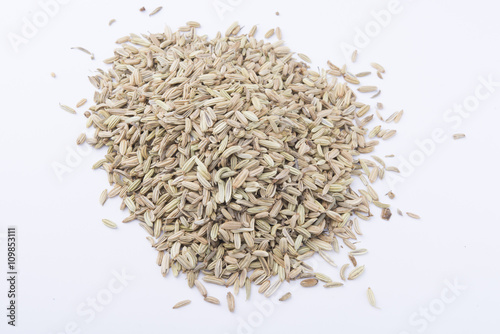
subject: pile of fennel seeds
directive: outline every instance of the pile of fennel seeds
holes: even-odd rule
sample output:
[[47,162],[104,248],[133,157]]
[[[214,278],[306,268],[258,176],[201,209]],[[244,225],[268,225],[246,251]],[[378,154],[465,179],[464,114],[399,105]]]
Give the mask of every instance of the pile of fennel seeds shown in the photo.
[[[302,286],[314,286],[320,280],[328,287],[342,286],[326,275],[315,272],[305,261],[317,253],[331,265],[336,266],[328,251],[339,251],[339,239],[352,250],[349,255],[355,269],[346,275],[344,266],[340,273],[341,279],[353,279],[362,274],[365,266],[358,266],[354,256],[365,254],[366,249],[356,249],[355,241],[360,233],[358,219],[369,220],[371,203],[381,208],[387,208],[370,184],[383,177],[386,169],[382,159],[368,160],[360,156],[372,152],[380,139],[389,139],[396,130],[385,130],[378,126],[371,130],[365,127],[373,119],[369,105],[357,101],[357,96],[344,81],[354,85],[361,84],[358,77],[328,62],[329,69],[315,72],[303,61],[296,60],[281,40],[271,43],[255,39],[255,26],[248,35],[239,35],[240,26],[235,22],[222,37],[220,33],[213,39],[195,34],[198,24],[189,24],[173,34],[168,27],[163,33],[125,36],[116,42],[121,45],[105,63],[113,65],[107,71],[101,70],[89,79],[97,89],[94,98],[95,105],[89,108],[87,127],[94,127],[96,132],[85,141],[96,148],[107,147],[107,154],[92,167],[105,169],[112,189],[104,191],[100,198],[102,204],[109,198],[118,196],[123,199],[121,208],[130,212],[124,223],[138,220],[149,235],[147,239],[158,252],[157,262],[163,275],[186,273],[189,286],[196,286],[207,302],[218,303],[217,298],[209,296],[201,281],[234,288],[235,294],[243,287],[249,297],[252,283],[259,286],[259,291],[269,298],[285,281],[305,279]],[[357,192],[350,187],[354,177],[359,177],[366,187]],[[359,92],[374,92],[373,86],[357,86]],[[106,220],[105,226],[116,227],[113,222]],[[300,55],[301,59],[308,61],[308,56]],[[189,304],[184,300],[177,307]]]

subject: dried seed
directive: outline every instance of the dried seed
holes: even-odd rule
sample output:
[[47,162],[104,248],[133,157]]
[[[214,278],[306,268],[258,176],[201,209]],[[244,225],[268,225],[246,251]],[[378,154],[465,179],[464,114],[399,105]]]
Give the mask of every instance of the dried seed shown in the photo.
[[197,288],[202,295],[203,297],[207,297],[207,291],[203,284],[198,280],[195,280],[194,283]]
[[356,62],[358,53],[358,50],[354,50],[351,56],[351,60],[353,63]]
[[173,306],[173,309],[177,309],[181,307],[185,306],[191,303],[191,300],[185,300],[181,301],[177,303]]
[[110,228],[116,229],[117,227],[117,225],[113,222],[107,219],[102,219],[102,221],[104,224],[106,226]]
[[343,265],[340,270],[340,278],[345,281],[346,277],[345,279],[345,272],[346,270],[349,266],[349,264],[347,263]]
[[329,282],[323,285],[325,288],[340,287],[344,285],[343,283],[339,282]]
[[416,219],[420,219],[420,216],[416,214],[410,212],[406,212],[407,215],[412,218]]
[[330,282],[333,280],[328,276],[327,275],[320,273],[316,273],[315,275],[317,279],[326,283]]
[[213,304],[220,305],[220,301],[216,298],[211,296],[207,296],[203,299],[207,302]]
[[159,7],[158,7],[152,11],[149,15],[150,16],[152,16],[160,11],[163,7],[161,6]]
[[234,297],[231,292],[228,292],[227,294],[227,298],[228,308],[230,312],[234,312],[235,308],[235,301]]
[[226,37],[231,36],[233,32],[236,27],[238,26],[238,22],[236,21],[237,22],[233,22],[226,31],[225,34]]
[[67,112],[72,114],[76,114],[76,111],[70,107],[66,105],[60,104],[59,104],[61,108],[62,109]]
[[359,73],[358,74],[357,72],[356,77],[363,77],[367,76],[371,74],[371,72],[361,72]]
[[187,26],[196,28],[200,28],[201,26],[202,25],[198,22],[194,21],[188,21],[186,24]]
[[86,49],[81,47],[73,47],[70,49],[74,49],[79,50],[89,55],[92,60],[95,58],[93,53],[92,53]]
[[282,40],[282,33],[280,27],[277,27],[275,31],[276,33],[277,38],[280,40]]
[[385,73],[385,70],[380,64],[373,62],[372,61],[371,66],[379,72],[381,73]]
[[368,286],[367,293],[367,294],[370,305],[376,308],[378,308],[376,304],[376,302],[374,294],[371,288],[369,287]]
[[375,86],[362,86],[357,89],[358,91],[364,93],[377,91],[375,90],[379,89]]
[[366,254],[368,252],[367,249],[361,248],[362,249],[357,249],[350,252],[349,254],[355,256]]
[[79,135],[76,141],[77,145],[79,145],[83,144],[86,140],[86,135],[87,134],[83,133]]
[[300,58],[304,61],[308,63],[311,63],[312,62],[310,58],[306,55],[301,53],[299,53],[297,54],[299,58]]
[[251,29],[248,35],[249,37],[253,37],[254,36],[257,29],[257,27],[255,24]]
[[287,292],[287,293],[283,295],[283,296],[279,298],[279,301],[285,301],[291,298],[292,294],[289,292]]
[[271,29],[265,34],[265,38],[269,38],[273,36],[275,32],[275,29]]
[[314,278],[308,278],[310,279],[305,279],[300,282],[301,286],[306,287],[310,287],[314,286],[318,284],[318,279]]
[[84,98],[80,100],[76,105],[77,109],[78,108],[84,105],[87,101],[88,100]]
[[355,258],[352,254],[349,254],[348,256],[352,263],[355,268],[357,265],[357,260]]
[[101,194],[99,198],[99,202],[102,206],[107,201],[108,197],[108,193],[107,189],[104,189]]
[[348,280],[353,280],[360,276],[364,271],[365,265],[358,267],[354,269],[354,270],[350,272],[348,276]]
[[465,134],[454,134],[453,137],[454,141],[455,140],[461,139],[466,137]]

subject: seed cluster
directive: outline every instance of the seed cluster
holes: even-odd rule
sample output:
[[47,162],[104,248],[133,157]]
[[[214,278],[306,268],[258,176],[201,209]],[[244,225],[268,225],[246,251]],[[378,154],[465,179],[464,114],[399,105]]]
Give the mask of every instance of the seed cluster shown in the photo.
[[[354,178],[364,173],[371,182],[383,177],[385,167],[356,157],[373,151],[378,142],[375,137],[386,139],[394,134],[378,128],[369,132],[365,127],[374,115],[366,116],[371,106],[357,101],[357,95],[340,78],[355,84],[360,84],[356,76],[330,63],[328,70],[312,71],[304,61],[297,60],[281,40],[272,43],[257,40],[253,35],[239,35],[240,27],[236,22],[223,35],[219,33],[214,39],[196,35],[196,21],[174,33],[167,28],[164,33],[126,36],[116,41],[121,45],[105,63],[113,65],[108,71],[101,70],[89,80],[98,89],[94,97],[95,105],[89,108],[87,127],[95,127],[95,134],[85,140],[96,148],[107,147],[107,154],[93,166],[106,170],[112,189],[100,195],[102,205],[108,197],[122,197],[122,209],[128,208],[130,215],[124,222],[138,220],[149,235],[148,239],[158,252],[158,264],[164,277],[171,269],[175,276],[185,272],[190,287],[196,285],[207,302],[219,304],[218,299],[211,297],[198,279],[201,273],[204,282],[246,289],[249,295],[252,282],[260,286],[259,291],[270,297],[284,281],[305,278],[303,286],[315,286],[320,278],[327,286],[340,286],[324,275],[315,273],[304,261],[318,252],[330,265],[337,266],[325,251],[338,250],[338,238],[355,251],[356,234],[361,234],[356,216],[367,220],[370,216],[370,202],[386,208],[363,177],[367,190],[359,194],[350,188]],[[350,273],[347,279],[354,279],[363,272],[364,265]],[[360,86],[359,92],[372,92],[378,89],[373,86]],[[229,308],[234,311],[234,296],[228,293]],[[108,227],[117,227],[110,220],[104,220]],[[189,301],[182,301],[173,308],[185,306]],[[298,54],[302,60],[310,61],[309,56]]]

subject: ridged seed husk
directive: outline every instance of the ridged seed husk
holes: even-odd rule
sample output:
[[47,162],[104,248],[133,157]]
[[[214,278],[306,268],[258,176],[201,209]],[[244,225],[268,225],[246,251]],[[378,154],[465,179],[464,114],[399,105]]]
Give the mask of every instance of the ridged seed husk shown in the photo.
[[233,294],[230,292],[227,293],[227,298],[228,308],[230,312],[234,312],[235,308],[235,300]]
[[206,302],[218,305],[220,305],[220,301],[215,297],[211,296],[206,296],[204,299]]
[[191,300],[184,300],[182,301],[181,301],[177,303],[173,306],[173,309],[176,309],[187,305],[191,303]]
[[353,280],[360,276],[364,271],[365,267],[364,265],[359,267],[358,267],[354,269],[354,270],[350,272],[348,276],[348,280]]

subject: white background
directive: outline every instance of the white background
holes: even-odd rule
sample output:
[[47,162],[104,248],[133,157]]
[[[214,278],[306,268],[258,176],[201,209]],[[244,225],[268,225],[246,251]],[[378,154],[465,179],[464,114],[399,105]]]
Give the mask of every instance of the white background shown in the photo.
[[[353,66],[339,49],[342,42],[354,44],[355,35],[376,23],[372,12],[388,9],[387,0],[285,1],[226,0],[214,1],[90,1],[74,0],[59,6],[56,13],[15,51],[9,40],[11,32],[20,36],[24,18],[31,21],[43,8],[34,0],[4,2],[0,12],[1,74],[0,170],[2,189],[0,193],[0,333],[167,333],[179,330],[186,333],[294,333],[303,332],[368,333],[496,333],[500,324],[499,243],[499,142],[497,138],[499,120],[500,86],[469,113],[453,122],[445,121],[446,110],[473,100],[475,90],[481,85],[480,76],[500,83],[499,4],[491,0],[461,1],[400,0],[399,13],[391,16],[390,23],[359,46],[359,59]],[[398,129],[398,135],[377,148],[376,155],[397,154],[386,163],[398,166],[405,160],[423,158],[403,173],[405,180],[394,185],[378,181],[376,187],[381,195],[392,189],[397,196],[393,203],[393,219],[382,221],[376,208],[371,222],[362,222],[363,235],[360,245],[371,252],[357,260],[368,267],[362,277],[340,288],[330,289],[283,285],[276,296],[293,291],[292,300],[269,306],[254,288],[251,300],[245,303],[243,290],[236,299],[236,313],[227,312],[224,289],[208,286],[209,293],[224,301],[221,307],[205,303],[196,290],[188,288],[184,277],[162,277],[144,231],[134,222],[112,230],[101,225],[102,217],[120,222],[127,214],[119,210],[119,199],[109,200],[103,208],[98,203],[99,194],[108,185],[104,171],[93,171],[90,166],[104,154],[102,150],[82,155],[59,180],[53,168],[55,163],[66,165],[71,150],[76,150],[75,138],[85,129],[84,107],[74,116],[60,110],[58,103],[73,105],[84,96],[91,100],[94,92],[86,77],[103,65],[102,60],[113,55],[114,40],[129,33],[161,32],[166,23],[175,29],[191,19],[202,23],[201,33],[213,36],[237,19],[247,32],[256,23],[260,39],[268,29],[280,26],[288,46],[313,58],[313,68],[326,66],[326,59],[342,66],[346,61],[353,74],[368,69],[371,60],[381,63],[388,69],[383,81],[373,76],[366,81],[381,86],[383,93],[374,101],[366,94],[359,99],[374,105],[377,100],[384,103],[383,117],[403,108],[405,112],[402,122],[385,126]],[[18,225],[18,327],[6,326],[5,307],[7,301],[5,235],[7,225]],[[105,296],[114,271],[123,271],[133,277],[91,321],[88,313],[78,313],[77,309],[89,310],[87,299]],[[434,129],[443,129],[446,142],[428,145],[429,154],[418,153],[417,141],[428,141]],[[317,270],[338,279],[338,270],[317,259]],[[381,310],[370,307],[366,295],[368,285],[374,290]],[[396,208],[418,213],[423,219],[415,220],[395,214]],[[85,54],[69,48],[80,45],[96,53],[93,61]],[[187,298],[194,300],[187,308],[172,310],[173,304]],[[348,261],[345,252],[333,257],[340,266]],[[463,287],[455,295],[447,289],[447,282]],[[468,138],[457,141],[450,139],[453,133],[465,133]],[[164,10],[149,18],[148,13],[161,4]],[[213,5],[226,4],[226,11],[219,15]],[[427,309],[429,320],[419,315]],[[115,18],[116,23],[108,27],[108,20]]]

